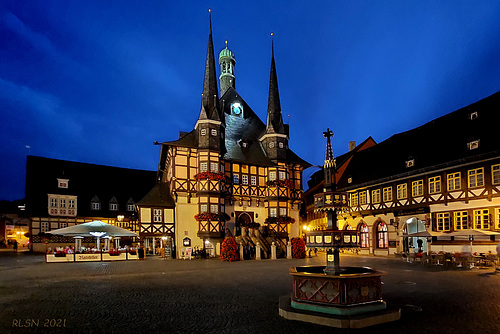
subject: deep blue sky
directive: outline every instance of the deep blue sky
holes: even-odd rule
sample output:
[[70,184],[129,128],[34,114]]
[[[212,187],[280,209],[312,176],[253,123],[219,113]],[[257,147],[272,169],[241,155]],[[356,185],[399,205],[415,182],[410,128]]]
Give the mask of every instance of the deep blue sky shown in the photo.
[[335,133],[333,147],[335,156],[345,153],[351,140],[359,143],[371,135],[378,143],[396,133],[408,130],[500,91],[500,1],[436,1],[432,0],[356,1],[125,1],[96,0],[34,1],[2,0],[0,6],[0,199],[23,199],[27,144],[31,155],[131,168],[156,170],[160,148],[151,143],[176,139],[179,131],[191,131],[199,115],[208,32],[208,7],[212,9],[214,46],[218,54],[227,39],[236,57],[236,89],[263,121],[266,116],[271,46],[270,32],[274,32],[275,55],[283,114],[290,124],[290,147],[311,164],[323,164],[325,143],[322,133],[329,126]]

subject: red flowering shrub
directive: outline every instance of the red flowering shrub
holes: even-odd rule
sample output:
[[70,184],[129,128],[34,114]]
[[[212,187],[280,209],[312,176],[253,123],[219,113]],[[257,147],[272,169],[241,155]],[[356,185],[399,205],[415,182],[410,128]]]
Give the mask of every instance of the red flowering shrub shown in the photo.
[[295,222],[294,218],[287,216],[280,216],[278,217],[268,217],[265,219],[265,223],[270,224],[292,224]]
[[236,242],[234,237],[226,237],[223,241],[221,247],[221,259],[224,261],[238,261],[239,259],[238,246]]
[[301,259],[306,257],[306,253],[305,242],[303,238],[293,238],[291,239],[292,253],[292,257]]

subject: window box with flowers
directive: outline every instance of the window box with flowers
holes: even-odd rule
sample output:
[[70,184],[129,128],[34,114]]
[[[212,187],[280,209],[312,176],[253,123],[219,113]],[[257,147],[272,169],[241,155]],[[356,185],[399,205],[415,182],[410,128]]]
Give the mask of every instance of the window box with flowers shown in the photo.
[[277,217],[268,217],[265,219],[265,223],[270,224],[293,224],[295,221],[295,219],[291,217],[287,216],[281,216]]
[[288,180],[271,180],[267,181],[267,185],[270,186],[286,187],[290,189],[293,189],[294,187],[294,183],[292,180]]
[[221,181],[227,183],[229,183],[230,180],[228,176],[221,172],[213,173],[215,172],[201,172],[195,175],[195,180],[208,180]]
[[203,213],[196,214],[194,217],[196,221],[224,221],[224,222],[230,219],[230,217],[225,213],[217,213],[201,212]]

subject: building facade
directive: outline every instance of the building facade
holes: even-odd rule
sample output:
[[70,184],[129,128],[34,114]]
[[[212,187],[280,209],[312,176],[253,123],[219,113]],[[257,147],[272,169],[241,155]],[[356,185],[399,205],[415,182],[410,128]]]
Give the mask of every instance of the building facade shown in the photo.
[[[140,233],[149,243],[158,244],[158,238],[170,236],[179,257],[187,247],[196,247],[206,250],[213,255],[219,252],[220,244],[225,236],[235,235],[240,243],[253,245],[258,241],[264,249],[272,242],[283,243],[287,238],[298,235],[299,212],[302,201],[302,171],[310,165],[295,154],[288,146],[289,134],[288,124],[283,124],[273,46],[272,50],[267,117],[264,124],[235,89],[235,55],[227,46],[219,54],[218,60],[220,71],[220,92],[218,88],[211,27],[210,25],[200,114],[193,130],[189,132],[180,132],[178,139],[161,143],[157,184],[145,198],[138,203],[140,211]],[[164,222],[168,222],[164,229],[159,228]]]
[[[338,189],[349,193],[350,208],[338,216],[344,229],[358,229],[361,233],[361,254],[387,255],[398,252],[415,250],[421,238],[423,250],[454,252],[470,251],[472,246],[475,252],[494,252],[499,238],[491,235],[467,237],[453,237],[453,232],[464,231],[464,235],[481,233],[472,229],[489,232],[500,232],[500,142],[496,137],[495,125],[500,105],[500,92],[434,120],[417,128],[397,134],[378,144],[373,143],[366,147],[367,141],[338,159],[337,182]],[[322,228],[324,217],[313,210],[312,196],[321,188],[319,173],[311,180],[310,188],[305,194],[308,211],[308,228]],[[411,237],[411,233],[428,232],[429,238]]]
[[[51,247],[73,245],[75,240],[70,237],[55,236],[47,235],[49,231],[97,220],[138,232],[138,218],[136,203],[143,198],[155,183],[157,172],[153,171],[136,170],[75,162],[31,156],[27,156],[26,192],[25,209],[30,221],[29,233],[31,246],[34,251],[41,252],[45,251],[49,242]],[[83,244],[96,242],[91,238],[83,240]]]

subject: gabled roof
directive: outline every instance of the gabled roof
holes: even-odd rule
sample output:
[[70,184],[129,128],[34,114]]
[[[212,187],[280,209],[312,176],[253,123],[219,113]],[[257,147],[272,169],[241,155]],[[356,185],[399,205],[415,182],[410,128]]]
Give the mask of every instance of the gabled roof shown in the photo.
[[[498,118],[500,106],[500,91],[482,100],[438,118],[414,129],[394,135],[379,144],[355,154],[339,183],[339,187],[349,189],[367,185],[391,179],[439,169],[445,167],[500,155],[500,142],[497,135]],[[480,141],[476,149],[469,149],[468,144],[476,140]],[[408,168],[406,162],[411,160],[415,163]],[[352,184],[347,183],[347,177],[352,177]],[[477,116],[471,115],[476,112]]]
[[175,202],[170,194],[169,185],[163,182],[158,182],[136,205],[146,207],[150,206],[153,207],[153,206],[160,207],[168,207],[172,208],[175,207]]
[[[352,150],[343,154],[339,156],[335,159],[336,165],[336,180],[341,179],[344,172],[348,166],[352,158],[356,153],[366,149],[377,144],[371,136],[370,136]],[[324,171],[322,167],[321,169],[313,173],[307,183],[309,189],[305,193],[311,192],[316,193],[318,189],[322,188],[325,181],[324,178]]]

